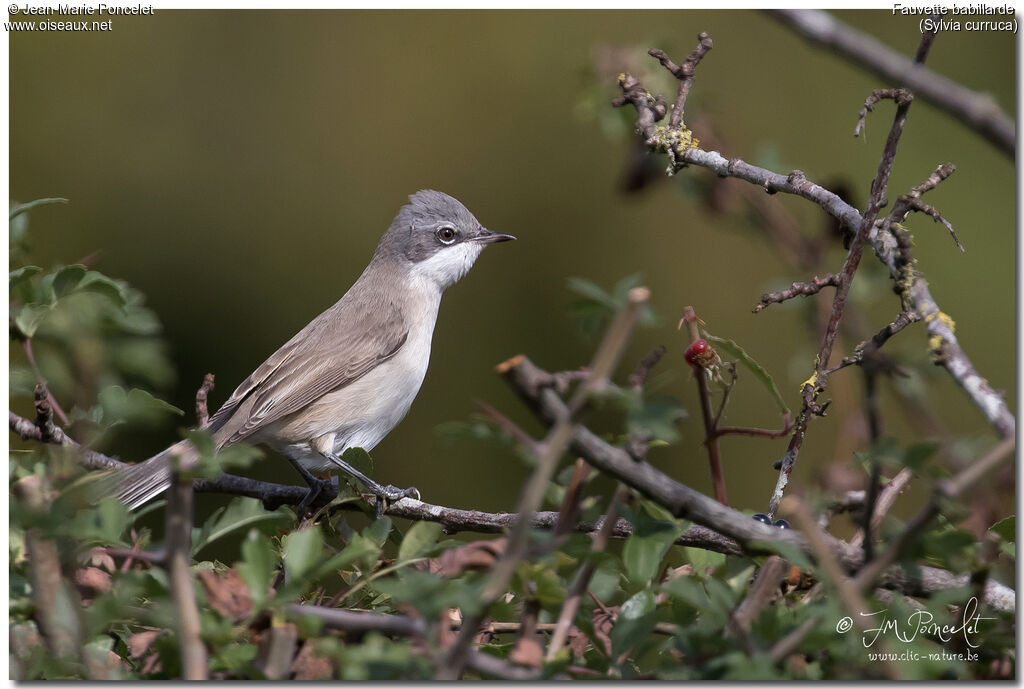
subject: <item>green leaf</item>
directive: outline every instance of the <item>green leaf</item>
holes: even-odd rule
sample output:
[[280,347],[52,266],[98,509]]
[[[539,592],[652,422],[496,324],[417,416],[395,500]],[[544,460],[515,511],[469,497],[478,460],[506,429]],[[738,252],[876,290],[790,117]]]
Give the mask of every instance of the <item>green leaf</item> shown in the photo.
[[[20,290],[24,290],[28,285],[32,277],[38,274],[43,270],[39,266],[30,265],[24,266],[9,272],[9,291],[12,295]],[[27,301],[29,299],[24,292],[20,293],[22,299]]]
[[614,655],[619,655],[631,649],[652,631],[657,621],[655,611],[656,607],[654,593],[649,589],[644,589],[633,595],[622,604],[616,623],[610,635]]
[[127,392],[118,385],[105,388],[99,392],[97,397],[103,412],[103,421],[107,426],[120,421],[129,422],[150,422],[169,412],[182,417],[185,413],[176,407],[155,397],[143,390],[135,388]]
[[442,526],[434,522],[417,522],[406,533],[399,548],[398,561],[402,562],[422,557],[432,550],[442,532]]
[[128,306],[128,296],[126,292],[126,288],[123,284],[96,271],[88,271],[77,285],[77,291],[90,292],[105,296],[117,307],[123,309]]
[[790,414],[790,411],[770,374],[759,364],[740,346],[732,340],[713,335],[702,328],[700,330],[703,337],[717,347],[735,358],[749,370],[753,373],[756,378],[760,381],[773,397],[782,414]]
[[627,421],[627,432],[632,435],[645,430],[652,440],[659,440],[668,443],[674,442],[679,439],[678,423],[688,417],[686,412],[672,397],[661,397],[648,400],[644,399],[638,404],[630,405]]
[[237,566],[239,574],[249,589],[254,603],[259,607],[266,598],[277,562],[277,556],[270,539],[255,529],[251,529],[241,548],[243,560]]
[[288,581],[301,581],[311,572],[321,559],[323,554],[324,538],[319,526],[314,524],[290,533],[283,538],[283,553],[286,577]]
[[392,522],[390,518],[386,516],[382,516],[379,520],[378,518],[362,531],[362,535],[382,547],[387,540],[389,534],[392,528]]
[[127,506],[115,498],[106,498],[101,501],[93,508],[78,513],[71,526],[71,532],[75,537],[93,544],[114,545],[121,547],[129,547],[128,543],[121,538],[129,522],[129,514]]
[[40,206],[61,203],[68,203],[69,199],[56,197],[38,199],[27,203],[14,206],[9,210],[9,220],[12,220],[18,216],[28,211]]
[[51,305],[43,305],[27,304],[19,308],[14,318],[15,325],[24,336],[29,338],[33,337],[38,327],[52,309]]
[[1003,540],[1009,543],[1015,543],[1015,514],[1008,517],[995,523],[989,530],[997,534]]
[[53,288],[55,296],[58,300],[74,291],[87,272],[84,266],[75,264],[62,267],[54,274],[53,281]]
[[1015,514],[1002,520],[994,524],[990,529],[1001,538],[1000,549],[1010,557],[1015,559]]
[[248,528],[258,523],[269,521],[287,521],[288,517],[285,513],[276,511],[272,512],[265,510],[258,499],[245,497],[235,497],[226,507],[218,509],[206,520],[201,528],[194,530],[192,550],[193,555],[210,544],[226,536],[239,530]]
[[343,460],[362,473],[367,476],[372,476],[373,470],[373,460],[367,451],[359,447],[353,447],[345,450],[342,456]]
[[636,584],[642,584],[651,580],[655,577],[661,562],[670,546],[680,534],[680,530],[675,523],[656,520],[650,517],[646,510],[641,506],[636,512],[632,519],[634,531],[627,539],[623,549],[623,560],[629,580]]

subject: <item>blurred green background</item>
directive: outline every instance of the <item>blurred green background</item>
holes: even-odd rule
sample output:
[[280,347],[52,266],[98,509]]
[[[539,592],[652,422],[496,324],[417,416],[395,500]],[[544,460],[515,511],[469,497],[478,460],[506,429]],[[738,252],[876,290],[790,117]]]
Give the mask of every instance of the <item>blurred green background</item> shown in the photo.
[[[651,91],[674,88],[645,50],[660,46],[680,62],[706,30],[716,46],[700,67],[685,115],[703,139],[698,122],[711,123],[727,154],[785,172],[798,167],[813,181],[844,183],[862,207],[892,116],[891,104],[882,104],[868,121],[866,141],[851,137],[857,113],[871,89],[890,85],[805,42],[764,14],[742,11],[472,11],[158,11],[154,17],[116,18],[106,33],[10,33],[10,198],[68,197],[71,204],[37,209],[31,216],[33,259],[44,267],[103,251],[95,268],[136,285],[163,322],[177,381],[160,393],[187,412],[181,427],[192,422],[193,397],[205,371],[217,374],[214,407],[264,358],[348,289],[408,193],[431,187],[456,195],[492,230],[514,233],[521,241],[491,248],[443,301],[427,379],[408,417],[374,452],[377,479],[403,486],[417,485],[429,502],[491,510],[511,510],[527,468],[511,453],[468,440],[447,443],[437,429],[446,421],[469,419],[475,399],[486,400],[538,435],[541,429],[492,370],[495,364],[520,352],[552,371],[586,364],[596,342],[581,337],[571,317],[567,277],[581,276],[608,288],[625,276],[641,271],[661,321],[637,333],[622,367],[622,376],[654,345],[669,347],[654,383],[690,411],[679,444],[651,452],[652,461],[688,484],[711,493],[696,393],[682,355],[687,340],[674,327],[685,305],[693,305],[713,333],[734,339],[771,371],[794,410],[820,340],[808,330],[815,302],[804,300],[750,314],[761,293],[810,277],[782,259],[746,212],[712,214],[695,191],[712,173],[693,168],[629,195],[622,180],[634,154],[630,111],[610,109],[620,70],[641,74]],[[924,179],[939,164],[953,160],[959,171],[927,198],[952,221],[968,251],[961,256],[942,227],[922,216],[911,219],[919,265],[981,374],[1015,400],[1015,171],[1012,159],[921,100],[913,106],[891,181],[890,199]],[[940,34],[929,58],[929,66],[977,91],[991,92],[1008,113],[1015,106],[1014,38],[1006,33]],[[991,439],[991,428],[945,373],[928,362],[923,326],[909,328],[886,348],[910,374],[902,389],[923,392],[945,431],[958,439]],[[794,478],[807,485],[867,443],[860,416],[861,375],[852,369],[832,377],[830,416],[813,422]],[[727,438],[722,444],[730,503],[741,509],[763,510],[786,442]],[[868,255],[854,287],[859,319],[837,350],[839,357],[892,319],[900,306],[876,260]],[[916,20],[873,11],[837,15],[909,56],[919,40]],[[729,424],[778,426],[769,396],[747,374],[733,394]],[[887,382],[881,388],[887,433],[908,444],[922,437]],[[162,430],[127,436],[112,451],[139,460],[179,437],[173,421]],[[820,236],[825,221],[816,206],[781,195],[771,198],[795,217],[807,237]],[[291,483],[299,479],[285,463],[267,460],[255,473]],[[835,241],[816,273],[839,270],[845,251]]]

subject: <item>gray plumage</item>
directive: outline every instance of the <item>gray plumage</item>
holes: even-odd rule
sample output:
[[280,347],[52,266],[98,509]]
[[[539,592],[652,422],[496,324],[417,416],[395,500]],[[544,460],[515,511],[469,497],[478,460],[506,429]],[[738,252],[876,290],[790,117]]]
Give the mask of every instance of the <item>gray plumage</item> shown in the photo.
[[[294,336],[245,379],[208,422],[218,449],[241,441],[268,444],[308,470],[347,471],[366,483],[376,492],[383,489],[338,459],[345,449],[357,446],[370,450],[403,418],[419,389],[429,358],[430,344],[441,293],[469,270],[485,244],[514,238],[486,230],[459,201],[441,192],[426,190],[412,195],[381,239],[367,268],[344,296]],[[134,509],[164,491],[171,483],[171,451],[195,452],[185,440],[142,463],[115,471],[104,491],[117,496]]]

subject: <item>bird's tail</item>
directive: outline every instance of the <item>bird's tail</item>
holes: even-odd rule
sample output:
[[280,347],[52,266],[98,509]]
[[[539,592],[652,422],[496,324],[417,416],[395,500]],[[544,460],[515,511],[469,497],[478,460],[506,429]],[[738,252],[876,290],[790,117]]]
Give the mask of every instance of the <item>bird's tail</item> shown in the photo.
[[96,483],[96,500],[108,497],[116,497],[133,510],[155,498],[169,488],[172,482],[172,461],[174,454],[195,453],[195,448],[187,441],[181,441],[158,454],[142,462],[117,468]]

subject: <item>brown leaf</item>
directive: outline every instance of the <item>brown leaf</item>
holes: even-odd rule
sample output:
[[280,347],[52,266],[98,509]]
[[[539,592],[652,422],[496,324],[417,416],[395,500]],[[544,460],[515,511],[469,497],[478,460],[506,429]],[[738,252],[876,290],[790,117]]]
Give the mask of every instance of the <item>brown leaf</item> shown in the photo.
[[502,538],[487,540],[482,540],[471,542],[459,547],[445,551],[442,555],[430,561],[430,571],[445,576],[454,576],[468,570],[480,571],[489,569],[497,558],[503,553],[508,539]]
[[139,658],[147,652],[159,634],[159,631],[144,631],[131,635],[126,642],[131,657],[135,658]]
[[508,657],[509,661],[530,667],[541,667],[543,660],[543,648],[536,635],[520,636]]
[[573,625],[567,637],[568,641],[568,646],[577,660],[582,659],[590,642],[589,638],[579,628]]
[[204,588],[206,595],[207,604],[221,615],[230,619],[237,623],[248,617],[253,609],[253,605],[250,591],[234,567],[219,575],[211,570],[202,570],[198,572],[198,577]]
[[161,632],[156,630],[148,630],[131,635],[126,641],[130,656],[135,659],[139,659],[145,657],[139,670],[140,674],[151,674],[159,672],[162,668],[158,652],[151,652],[153,643]]
[[111,589],[111,574],[95,567],[89,567],[81,569],[75,571],[75,583],[84,604],[89,604],[96,595],[107,592]]
[[315,655],[312,640],[307,640],[302,645],[291,666],[292,680],[331,680],[334,674],[334,664],[330,659]]
[[87,559],[88,563],[93,566],[103,568],[110,572],[115,572],[117,568],[113,557],[107,552],[105,548],[99,547],[94,547],[89,551]]

